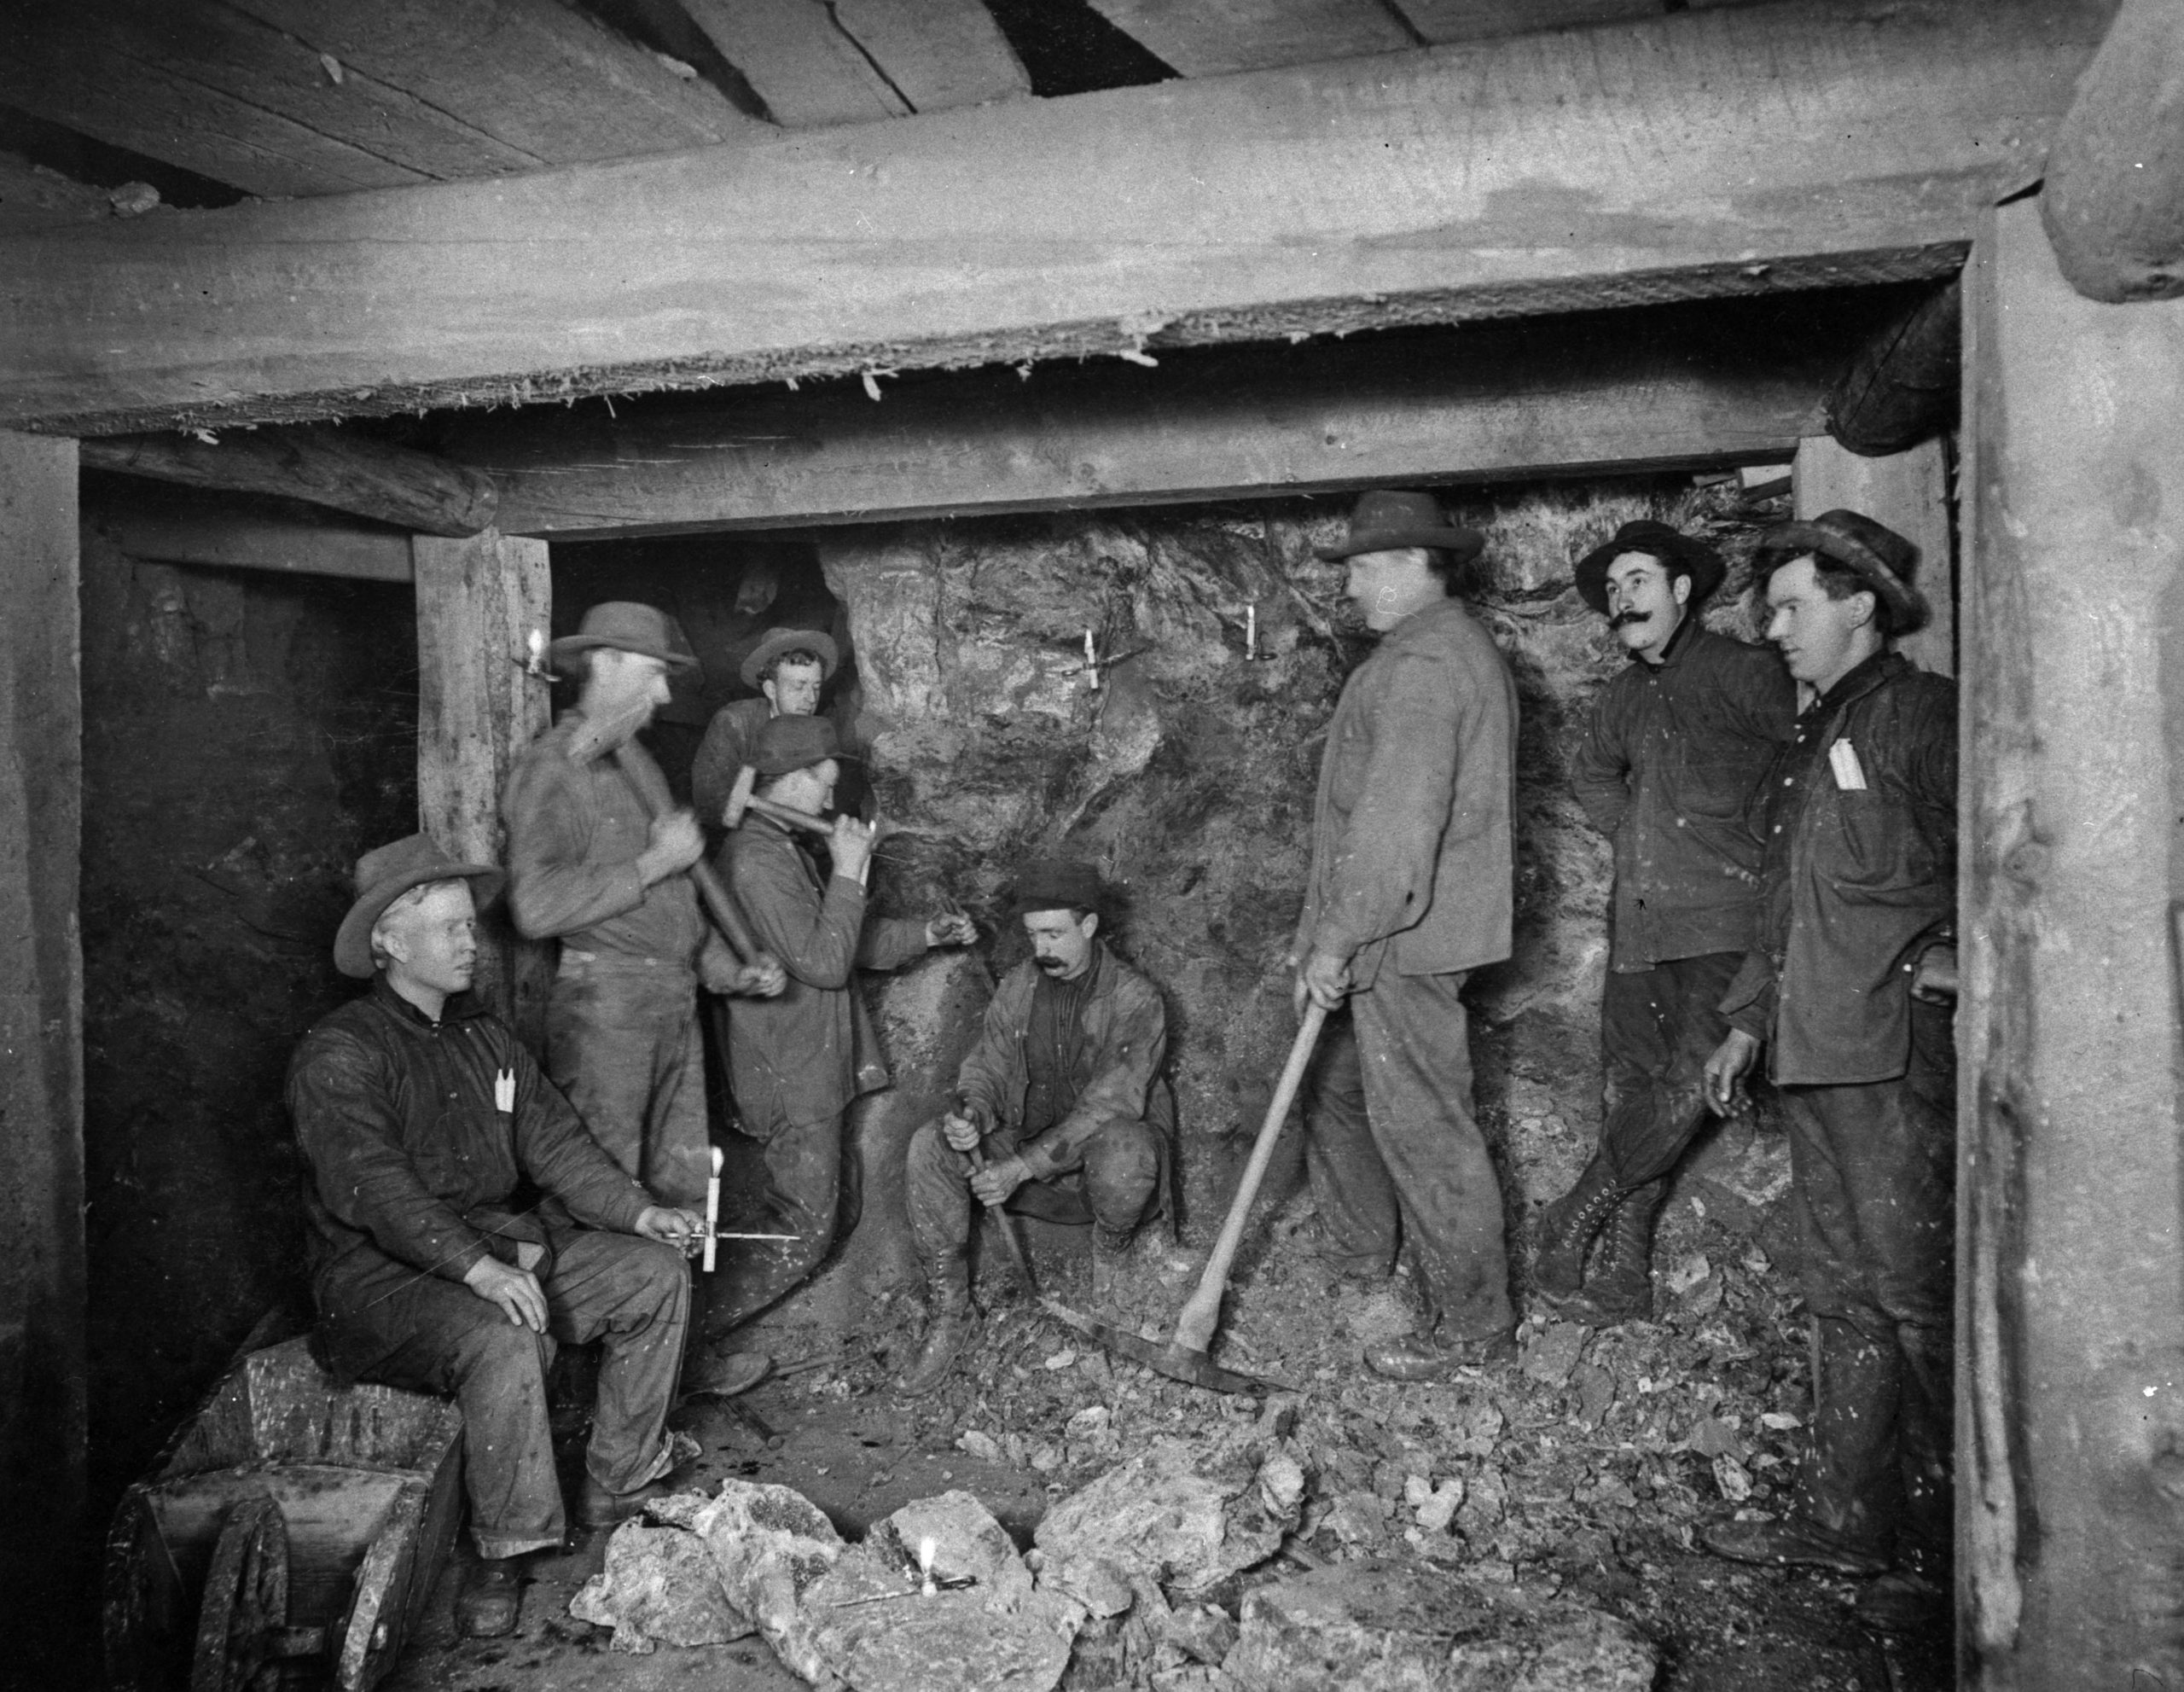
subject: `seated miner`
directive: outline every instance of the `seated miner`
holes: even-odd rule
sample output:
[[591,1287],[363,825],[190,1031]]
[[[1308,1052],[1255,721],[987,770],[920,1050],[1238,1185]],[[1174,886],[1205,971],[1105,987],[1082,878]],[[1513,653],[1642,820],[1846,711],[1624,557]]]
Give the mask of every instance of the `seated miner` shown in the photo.
[[708,827],[719,828],[724,807],[742,770],[752,763],[758,736],[768,722],[781,717],[813,716],[818,712],[822,689],[839,666],[838,649],[829,636],[814,630],[785,627],[770,631],[739,666],[739,679],[758,696],[734,701],[712,715],[692,765],[691,785],[694,809]]
[[[603,1352],[578,1517],[590,1529],[614,1526],[659,1491],[677,1457],[666,1423],[683,1347],[689,1300],[682,1248],[704,1225],[699,1215],[659,1205],[601,1148],[506,1025],[468,997],[476,962],[475,908],[491,900],[502,877],[489,866],[456,862],[421,834],[368,852],[357,869],[357,898],[334,941],[336,967],[372,987],[314,1026],[292,1059],[286,1090],[305,1163],[308,1258],[318,1317],[312,1352],[334,1375],[455,1397],[463,1415],[464,1473],[479,1563],[458,1602],[458,1621],[473,1637],[508,1634],[517,1621],[520,1556],[562,1544],[566,1519],[548,1422],[547,1371],[558,1343],[602,1342]],[[519,1209],[525,1183],[544,1196]]]
[[917,1130],[908,1148],[907,1204],[917,1252],[928,1283],[928,1325],[921,1348],[898,1385],[905,1397],[926,1396],[943,1384],[975,1326],[967,1263],[975,1200],[1061,1224],[1092,1224],[1095,1286],[1101,1289],[1141,1224],[1163,1210],[1175,1113],[1172,1096],[1161,1073],[1166,1047],[1165,1007],[1159,989],[1099,940],[1103,890],[1096,871],[1074,862],[1034,862],[1020,877],[1015,901],[1032,954],[1002,980],[985,1012],[979,1041],[960,1068],[954,1109]]
[[[709,1311],[708,1331],[717,1334],[763,1311],[804,1282],[857,1220],[862,1206],[857,1166],[845,1143],[845,1116],[856,1098],[888,1085],[889,1075],[854,978],[857,969],[894,970],[937,946],[970,944],[978,931],[960,911],[931,917],[868,920],[866,881],[876,829],[852,816],[836,816],[828,835],[829,871],[823,878],[784,823],[752,807],[729,834],[717,865],[762,945],[784,966],[788,985],[777,997],[732,1000],[728,1021],[730,1080],[744,1132],[761,1143],[776,1227],[796,1236],[793,1243],[762,1246],[732,1266],[728,1291]],[[752,753],[758,799],[816,818],[828,811],[845,758],[834,723],[822,717],[786,714],[765,724]]]

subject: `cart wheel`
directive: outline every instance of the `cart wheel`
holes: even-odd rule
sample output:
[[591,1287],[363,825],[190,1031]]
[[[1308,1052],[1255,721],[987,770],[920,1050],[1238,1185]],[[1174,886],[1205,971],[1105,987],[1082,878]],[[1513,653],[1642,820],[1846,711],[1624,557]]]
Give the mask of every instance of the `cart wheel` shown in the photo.
[[284,1519],[271,1497],[243,1498],[230,1509],[213,1553],[201,1604],[189,1686],[191,1692],[271,1692],[280,1678],[280,1643],[288,1618],[288,1546]]

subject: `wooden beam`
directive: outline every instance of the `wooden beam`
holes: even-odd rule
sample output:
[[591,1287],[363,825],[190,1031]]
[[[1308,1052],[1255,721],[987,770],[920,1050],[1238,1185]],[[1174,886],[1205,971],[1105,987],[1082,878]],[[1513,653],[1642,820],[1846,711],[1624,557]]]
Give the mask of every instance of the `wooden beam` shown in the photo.
[[1380,0],[1090,0],[1095,10],[1186,77],[1200,77],[1398,51],[1420,44],[1399,14]]
[[478,533],[492,524],[499,492],[489,477],[444,459],[335,428],[300,428],[235,433],[215,442],[176,433],[93,439],[83,443],[84,467],[183,486],[260,493],[294,498],[437,536],[458,538]]
[[1827,404],[1829,433],[1853,452],[1877,456],[1904,451],[1954,426],[1959,414],[1962,299],[1960,280],[1953,276],[1904,311],[1865,342],[1829,395]]
[[1791,328],[1778,306],[1762,301],[1444,333],[1423,332],[1294,349],[1229,349],[1170,354],[1154,369],[1118,363],[938,376],[884,389],[876,404],[859,387],[713,401],[671,398],[566,411],[555,407],[472,418],[454,433],[448,450],[488,468],[502,488],[502,521],[514,532],[550,535],[829,524],[961,513],[1115,506],[1593,470],[1784,459],[1812,431],[1846,314],[1820,310]]
[[84,1226],[82,970],[78,930],[82,755],[77,471],[73,443],[1,433],[0,439],[0,1519],[15,1526],[0,1538],[0,1578],[19,1616],[63,1614],[81,1579],[76,1553],[86,1477],[86,1272]]
[[1957,673],[1955,643],[1957,584],[1954,553],[1947,445],[1936,438],[1902,452],[1879,456],[1855,454],[1831,438],[1821,434],[1800,442],[1793,462],[1792,488],[1794,513],[1803,520],[1837,508],[1854,509],[1886,525],[1920,548],[1914,580],[1927,601],[1932,615],[1925,627],[1896,641],[1896,648],[1923,669],[1945,676]]
[[185,497],[107,499],[92,497],[88,505],[94,521],[124,551],[136,558],[163,562],[407,583],[414,579],[410,537],[396,531],[307,521],[227,502]]
[[934,112],[1029,96],[1029,76],[989,11],[977,0],[832,0],[831,9],[843,28],[876,64],[914,112]]
[[1522,32],[1629,21],[1659,16],[1668,9],[1662,0],[1392,0],[1405,19],[1426,41],[1437,44],[1474,41]]
[[[463,541],[419,537],[414,543],[420,668],[418,763],[420,827],[444,848],[473,862],[506,863],[499,799],[516,755],[549,724],[548,683],[527,675],[523,661],[531,631],[550,631],[551,578],[545,544],[488,532]],[[543,1045],[544,1005],[551,974],[547,946],[518,938],[502,910],[480,924],[479,964],[474,990],[537,1051]]]
[[0,241],[0,286],[15,330],[0,347],[0,421],[92,434],[182,418],[277,418],[921,366],[960,366],[1901,279],[1955,268],[1977,208],[2035,163],[2108,15],[2107,0],[1996,7],[1981,0],[1902,0],[1846,31],[1835,5],[1789,3],[1311,67],[994,106],[566,172],[148,218]]
[[826,0],[681,0],[685,10],[765,103],[770,115],[781,126],[793,129],[875,121],[904,114],[911,108],[838,22]]
[[2184,11],[2171,0],[2126,0],[2108,38],[2083,77],[2050,154],[2041,202],[2044,224],[2065,275],[2082,294],[2106,302],[2175,298],[2184,294]]
[[2184,1682],[2175,1593],[2184,1550],[2184,1141],[2178,1133],[2179,964],[2175,919],[2184,903],[2176,817],[2184,788],[2184,467],[2173,420],[2184,411],[2184,303],[2102,306],[2072,293],[2043,237],[2037,206],[2019,201],[1996,213],[1966,276],[1966,545],[1961,922],[1957,1569],[1962,1683],[1993,1692],[2057,1692]]

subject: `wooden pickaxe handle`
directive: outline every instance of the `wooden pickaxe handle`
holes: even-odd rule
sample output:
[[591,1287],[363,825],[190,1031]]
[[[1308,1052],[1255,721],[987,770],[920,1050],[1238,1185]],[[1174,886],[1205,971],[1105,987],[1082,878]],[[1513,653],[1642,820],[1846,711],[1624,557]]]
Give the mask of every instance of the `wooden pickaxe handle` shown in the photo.
[[[688,871],[712,917],[741,964],[751,964],[767,955],[710,863],[700,857]],[[632,742],[624,741],[613,747],[614,760],[636,792],[648,817],[656,820],[672,811],[672,799],[656,766]]]
[[[1014,1218],[1001,1205],[983,1207],[990,1211],[1027,1289],[1037,1297],[1037,1284]],[[971,1161],[974,1172],[983,1172],[988,1164],[980,1147],[974,1145],[966,1154]]]

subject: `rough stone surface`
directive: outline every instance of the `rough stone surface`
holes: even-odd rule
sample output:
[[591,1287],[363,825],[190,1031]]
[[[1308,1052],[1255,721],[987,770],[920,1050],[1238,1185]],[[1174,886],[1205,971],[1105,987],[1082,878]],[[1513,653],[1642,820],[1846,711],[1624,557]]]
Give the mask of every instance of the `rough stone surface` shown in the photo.
[[616,1529],[607,1547],[604,1571],[587,1582],[570,1603],[569,1614],[576,1619],[614,1630],[612,1649],[640,1654],[651,1653],[658,1644],[687,1647],[729,1643],[754,1632],[753,1624],[729,1602],[707,1544],[684,1529],[631,1521]]
[[1253,1590],[1244,1600],[1238,1639],[1221,1668],[1243,1692],[1327,1692],[1335,1688],[1370,1688],[1374,1692],[1644,1692],[1653,1685],[1658,1660],[1653,1646],[1629,1625],[1597,1610],[1557,1599],[1535,1602],[1505,1590],[1490,1589],[1426,1567],[1365,1561],[1324,1569]]
[[799,1493],[785,1486],[752,1484],[731,1479],[723,1481],[717,1496],[687,1509],[652,1507],[653,1514],[686,1526],[705,1541],[729,1603],[750,1619],[786,1666],[809,1683],[822,1683],[830,1677],[804,1600],[834,1566],[845,1549],[827,1517]]

